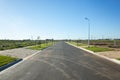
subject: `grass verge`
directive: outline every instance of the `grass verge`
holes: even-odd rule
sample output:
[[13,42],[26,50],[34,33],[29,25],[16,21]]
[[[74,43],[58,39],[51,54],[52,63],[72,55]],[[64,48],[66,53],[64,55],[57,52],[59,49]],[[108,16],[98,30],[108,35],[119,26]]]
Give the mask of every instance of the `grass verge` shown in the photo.
[[0,55],[0,67],[12,62],[17,60],[17,58],[15,58],[8,56],[4,56]]
[[117,60],[120,60],[120,58],[117,58]]
[[84,47],[88,45],[87,44],[79,43],[78,44],[75,42],[68,42],[76,46],[80,46],[85,48],[86,49],[90,50],[94,52],[101,52],[108,51],[112,51],[114,49],[100,47],[94,46],[86,47]]
[[82,46],[80,47],[84,46],[87,46],[87,44],[80,43],[74,42],[68,42],[70,43],[77,46]]
[[99,52],[110,51],[114,49],[100,47],[94,46],[90,46],[92,47],[86,47],[84,48],[92,51],[95,52]]
[[54,44],[51,42],[50,43],[46,43],[39,45],[29,47],[29,49],[37,50],[41,50],[46,48]]

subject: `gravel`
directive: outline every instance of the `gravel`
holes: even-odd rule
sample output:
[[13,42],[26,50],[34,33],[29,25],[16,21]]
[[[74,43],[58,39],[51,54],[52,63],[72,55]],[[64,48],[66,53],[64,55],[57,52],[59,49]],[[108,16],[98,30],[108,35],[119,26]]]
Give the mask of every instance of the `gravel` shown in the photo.
[[18,58],[24,58],[33,54],[39,51],[40,50],[33,50],[25,48],[15,48],[17,49],[12,49],[8,50],[0,51],[0,55],[5,55]]

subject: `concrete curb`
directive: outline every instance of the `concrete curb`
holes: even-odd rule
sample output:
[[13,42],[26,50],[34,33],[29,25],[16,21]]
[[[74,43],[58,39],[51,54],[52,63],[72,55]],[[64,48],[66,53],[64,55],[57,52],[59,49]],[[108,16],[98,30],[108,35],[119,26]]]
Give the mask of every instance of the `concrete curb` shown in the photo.
[[108,57],[97,54],[92,51],[86,49],[81,47],[76,46],[70,43],[66,42],[68,44],[72,46],[83,50],[97,56],[105,59],[115,63],[120,65],[120,61],[115,59],[108,58]]
[[8,68],[13,65],[23,60],[24,59],[19,59],[17,60],[12,62],[6,65],[0,67],[0,71],[2,71],[7,68]]
[[23,61],[28,59],[32,57],[42,51],[41,49],[40,51],[38,51],[35,53],[34,53],[31,55],[24,58],[23,57]]

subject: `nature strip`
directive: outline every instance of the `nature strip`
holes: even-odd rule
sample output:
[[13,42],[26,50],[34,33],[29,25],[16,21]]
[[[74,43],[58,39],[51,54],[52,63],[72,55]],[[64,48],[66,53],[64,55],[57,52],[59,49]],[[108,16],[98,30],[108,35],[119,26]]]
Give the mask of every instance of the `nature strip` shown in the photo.
[[24,59],[19,59],[17,60],[12,62],[0,67],[0,71],[1,71],[17,63],[23,60]]

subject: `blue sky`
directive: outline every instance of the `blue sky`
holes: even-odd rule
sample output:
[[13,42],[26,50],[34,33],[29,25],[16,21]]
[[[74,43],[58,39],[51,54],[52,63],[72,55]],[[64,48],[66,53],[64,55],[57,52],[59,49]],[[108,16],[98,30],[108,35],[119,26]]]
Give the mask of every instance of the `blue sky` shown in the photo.
[[59,39],[87,39],[88,35],[88,22],[83,18],[88,17],[90,20],[91,33],[91,37],[92,39],[105,38],[120,38],[120,31],[119,33],[120,27],[120,0],[0,0],[0,39],[26,39],[31,38],[32,35],[35,40],[39,35],[41,38],[42,39],[50,38]]

